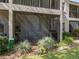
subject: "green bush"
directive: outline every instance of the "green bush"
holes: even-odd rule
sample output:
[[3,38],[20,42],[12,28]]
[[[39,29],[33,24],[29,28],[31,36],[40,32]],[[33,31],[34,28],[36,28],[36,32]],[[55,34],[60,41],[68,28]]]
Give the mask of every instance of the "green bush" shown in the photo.
[[79,33],[79,28],[75,29],[74,31]]
[[74,30],[73,31],[72,33],[75,35],[73,36],[79,36],[79,28]]
[[28,41],[27,39],[26,41],[20,43],[20,45],[19,43],[15,49],[17,51],[24,53],[29,53],[32,49],[31,50],[31,45]]
[[63,39],[66,37],[73,37],[73,35],[69,32],[64,32],[63,35]]
[[64,32],[63,35],[63,39],[60,43],[66,44],[67,45],[72,43],[74,39],[72,34],[68,32]]
[[72,37],[65,37],[63,41],[68,44],[74,43],[73,42],[74,38]]
[[72,37],[65,36],[63,40],[59,43],[59,46],[63,46],[68,45],[73,43],[74,38]]
[[63,40],[62,41],[67,44],[71,44],[72,43],[74,39],[72,34],[68,32],[64,32],[63,35]]
[[52,49],[55,43],[53,39],[50,37],[46,37],[38,41],[38,44],[39,52],[43,54],[43,53],[47,53],[48,51],[48,50]]
[[0,36],[0,53],[2,53],[6,51],[7,51],[8,39],[6,36]]

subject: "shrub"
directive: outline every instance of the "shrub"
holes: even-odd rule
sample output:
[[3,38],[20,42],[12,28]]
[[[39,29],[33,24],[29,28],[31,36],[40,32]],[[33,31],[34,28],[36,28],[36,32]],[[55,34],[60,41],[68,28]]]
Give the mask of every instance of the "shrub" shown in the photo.
[[0,36],[0,53],[5,53],[3,52],[7,51],[8,39],[6,36]]
[[65,43],[70,44],[73,42],[74,38],[72,37],[65,37],[64,40]]
[[79,33],[79,28],[77,29],[74,30],[74,31]]
[[[72,34],[68,32],[64,32],[63,34],[63,38],[62,42],[65,44],[71,44],[72,43],[74,39]],[[60,41],[60,43],[61,43],[61,42]]]
[[73,43],[74,38],[72,37],[66,37],[68,36],[64,37],[64,38],[59,44],[59,46],[63,46],[68,45],[72,43]]
[[41,53],[47,53],[48,51],[48,50],[52,49],[55,43],[53,39],[50,37],[46,37],[38,41],[38,46],[40,54]]
[[73,29],[73,33],[75,36],[79,36],[79,28],[74,30]]
[[73,35],[69,32],[64,32],[63,35],[63,39],[66,37],[72,37]]
[[30,43],[29,43],[27,39],[26,41],[22,42],[19,44],[17,46],[15,50],[20,52],[23,53],[28,53],[32,50],[31,47]]

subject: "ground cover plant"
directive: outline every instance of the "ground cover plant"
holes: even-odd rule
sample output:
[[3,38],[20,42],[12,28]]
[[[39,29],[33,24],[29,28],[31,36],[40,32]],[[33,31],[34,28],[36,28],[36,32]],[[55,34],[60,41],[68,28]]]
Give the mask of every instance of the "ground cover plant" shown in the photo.
[[5,36],[0,36],[0,54],[6,53],[5,52],[9,49],[7,48],[8,44],[8,38]]
[[16,46],[15,51],[18,52],[16,51],[23,53],[29,53],[32,49],[31,50],[31,45],[28,40],[23,41],[25,42],[21,42]]
[[46,53],[50,50],[53,49],[54,45],[55,45],[55,41],[50,37],[45,37],[43,38],[38,41],[38,45],[39,53],[44,54],[42,53]]
[[79,59],[79,47],[77,48],[72,49],[68,50],[60,51],[59,52],[53,51],[43,55],[38,55],[26,56],[27,57],[23,56],[22,59]]

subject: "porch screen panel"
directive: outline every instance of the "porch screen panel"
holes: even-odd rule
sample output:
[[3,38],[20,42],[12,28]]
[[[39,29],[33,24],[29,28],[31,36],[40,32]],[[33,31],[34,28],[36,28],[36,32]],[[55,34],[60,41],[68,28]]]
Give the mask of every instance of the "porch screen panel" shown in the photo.
[[73,5],[70,5],[69,16],[75,18],[77,18],[77,6]]
[[15,4],[19,4],[31,6],[32,0],[13,0],[14,5]]
[[31,6],[32,0],[27,0],[25,1],[26,5]]
[[32,4],[31,2],[32,6],[40,7],[39,6],[39,0],[32,0]]
[[0,0],[0,2],[5,2],[5,0]]
[[9,1],[10,0],[6,0],[7,4]]
[[21,0],[21,4],[24,5],[25,5],[25,0]]
[[56,9],[60,9],[60,0],[51,0],[51,8]]
[[0,33],[4,33],[4,24],[0,24]]
[[50,0],[40,0],[40,7],[50,8]]
[[13,3],[16,4],[15,1],[17,2],[17,0],[13,0]]
[[16,4],[21,4],[21,0],[13,0],[13,3]]
[[9,1],[7,0],[0,0],[0,2],[4,2],[7,3]]
[[77,16],[79,19],[79,6],[77,9]]

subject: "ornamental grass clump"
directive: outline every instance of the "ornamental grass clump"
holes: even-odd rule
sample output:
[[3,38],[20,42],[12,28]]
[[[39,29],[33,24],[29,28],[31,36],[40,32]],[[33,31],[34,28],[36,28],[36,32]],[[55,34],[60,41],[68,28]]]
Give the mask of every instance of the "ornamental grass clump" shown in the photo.
[[44,54],[42,53],[46,53],[53,48],[55,44],[54,40],[50,37],[47,37],[43,38],[40,40],[38,42],[39,53]]
[[22,53],[27,53],[31,52],[32,48],[31,50],[31,45],[28,41],[27,39],[26,41],[22,42],[21,43],[17,45],[16,50],[17,51],[21,52]]

